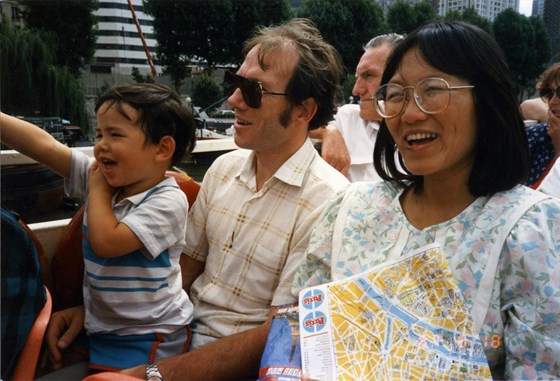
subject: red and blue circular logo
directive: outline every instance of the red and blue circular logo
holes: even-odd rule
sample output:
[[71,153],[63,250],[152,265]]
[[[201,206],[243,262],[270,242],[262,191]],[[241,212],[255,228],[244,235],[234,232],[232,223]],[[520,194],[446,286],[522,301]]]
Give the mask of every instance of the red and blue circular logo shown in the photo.
[[304,308],[308,309],[312,309],[317,308],[322,304],[325,299],[325,295],[324,295],[323,291],[322,291],[318,289],[312,289],[305,293],[301,301],[301,304]]

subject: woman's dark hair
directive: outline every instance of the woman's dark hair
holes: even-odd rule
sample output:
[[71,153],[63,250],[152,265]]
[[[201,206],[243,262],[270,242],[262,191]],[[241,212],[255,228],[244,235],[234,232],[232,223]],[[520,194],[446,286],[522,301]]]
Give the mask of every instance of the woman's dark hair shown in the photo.
[[[529,155],[527,138],[515,91],[511,81],[508,67],[500,47],[492,37],[480,28],[463,22],[443,21],[428,23],[412,32],[393,49],[388,59],[380,85],[387,84],[400,67],[404,54],[415,48],[425,61],[438,70],[465,79],[475,86],[473,90],[477,128],[474,164],[468,182],[469,191],[476,197],[510,189],[520,183],[524,183],[529,170]],[[382,120],[374,150],[374,166],[383,179],[394,182],[403,187],[410,184],[415,191],[422,190],[424,177],[400,173],[395,162],[395,143],[388,130],[385,120]]]
[[158,144],[163,136],[172,136],[176,145],[172,158],[171,165],[177,165],[191,153],[196,144],[195,127],[195,122],[192,114],[176,92],[166,85],[154,83],[138,83],[136,84],[118,84],[111,88],[98,99],[95,106],[95,112],[105,103],[116,106],[117,110],[130,121],[130,117],[123,109],[122,104],[126,103],[138,111],[138,124],[142,129],[148,143]]

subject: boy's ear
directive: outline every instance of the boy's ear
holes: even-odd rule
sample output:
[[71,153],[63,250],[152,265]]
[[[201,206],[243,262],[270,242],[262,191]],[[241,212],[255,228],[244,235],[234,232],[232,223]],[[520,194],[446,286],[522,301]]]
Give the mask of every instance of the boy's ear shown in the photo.
[[175,150],[176,146],[175,140],[171,136],[167,135],[161,138],[156,153],[156,159],[161,159],[159,160],[166,161],[171,160]]

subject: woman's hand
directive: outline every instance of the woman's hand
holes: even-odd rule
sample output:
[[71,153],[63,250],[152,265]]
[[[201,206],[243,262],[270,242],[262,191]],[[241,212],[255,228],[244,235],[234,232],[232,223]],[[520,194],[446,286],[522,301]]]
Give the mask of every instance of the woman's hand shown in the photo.
[[560,116],[558,116],[549,108],[548,114],[547,131],[550,137],[555,150],[555,157],[560,157]]

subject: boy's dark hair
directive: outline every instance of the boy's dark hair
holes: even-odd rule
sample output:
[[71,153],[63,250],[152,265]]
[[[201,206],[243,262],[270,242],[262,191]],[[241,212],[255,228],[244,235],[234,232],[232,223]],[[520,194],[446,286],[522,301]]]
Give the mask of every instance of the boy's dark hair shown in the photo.
[[[402,60],[407,51],[415,49],[428,64],[441,71],[465,79],[475,86],[473,92],[477,133],[473,166],[468,182],[469,192],[477,197],[510,189],[516,185],[524,182],[527,177],[530,163],[527,138],[515,91],[511,81],[508,67],[500,47],[490,35],[478,27],[462,22],[443,21],[429,23],[415,30],[396,45],[389,56],[380,85],[386,84],[400,68]],[[374,151],[374,166],[383,179],[405,186],[410,183],[415,191],[422,190],[424,177],[400,173],[395,163],[395,144],[388,130],[385,120],[382,120]]]
[[138,123],[141,127],[146,137],[146,143],[158,144],[163,136],[171,136],[175,140],[176,146],[171,165],[177,165],[191,153],[196,144],[195,129],[195,122],[192,114],[176,92],[166,85],[154,83],[139,83],[135,84],[117,84],[101,96],[96,103],[95,108],[96,113],[103,103],[115,105],[118,111],[129,120],[130,118],[122,108],[122,104],[126,103],[138,111]]

